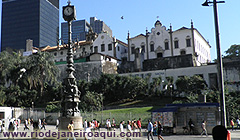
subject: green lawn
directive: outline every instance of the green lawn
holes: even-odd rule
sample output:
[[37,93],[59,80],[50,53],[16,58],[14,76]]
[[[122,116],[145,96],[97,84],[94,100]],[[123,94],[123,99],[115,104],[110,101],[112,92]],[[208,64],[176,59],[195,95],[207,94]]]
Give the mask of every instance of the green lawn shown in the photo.
[[103,113],[111,113],[109,112],[114,113],[124,113],[128,112],[137,113],[141,113],[139,114],[144,113],[150,112],[154,109],[153,108],[152,106],[148,107],[142,107],[130,108],[116,109],[107,110],[103,110]]
[[140,117],[142,120],[143,125],[147,125],[147,122],[150,118],[151,120],[151,112],[159,108],[161,108],[165,106],[166,104],[170,104],[171,102],[170,98],[165,98],[163,99],[159,97],[148,97],[148,98],[136,100],[129,100],[123,101],[116,103],[111,103],[113,104],[107,106],[107,108],[118,108],[116,109],[110,109],[96,112],[88,113],[82,113],[82,115],[83,119],[92,120],[92,119],[96,119],[100,121],[101,122],[102,120],[104,125],[106,119],[110,118],[112,121],[112,118],[115,118],[117,124],[119,124],[119,122],[124,120],[125,122],[129,120],[138,120]]

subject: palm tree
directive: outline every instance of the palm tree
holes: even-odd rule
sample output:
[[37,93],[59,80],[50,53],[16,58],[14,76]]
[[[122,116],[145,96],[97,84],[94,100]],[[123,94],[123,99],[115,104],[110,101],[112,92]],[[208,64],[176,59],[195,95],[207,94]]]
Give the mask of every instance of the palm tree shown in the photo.
[[29,89],[33,88],[38,90],[40,93],[40,97],[42,97],[45,83],[51,84],[55,84],[53,83],[57,82],[57,77],[59,73],[59,70],[54,63],[53,58],[53,57],[50,53],[46,52],[39,52],[39,53],[29,56],[26,61],[26,72],[27,78],[26,78],[29,85]]
[[161,76],[151,79],[153,80],[151,84],[150,85],[150,86],[155,94],[159,93],[158,92],[158,90],[162,82],[162,80]]

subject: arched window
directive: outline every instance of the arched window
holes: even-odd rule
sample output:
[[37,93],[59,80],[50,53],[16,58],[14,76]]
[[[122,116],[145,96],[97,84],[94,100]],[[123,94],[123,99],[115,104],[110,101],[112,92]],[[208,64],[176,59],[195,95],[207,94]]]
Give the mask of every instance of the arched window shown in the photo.
[[150,43],[150,51],[153,52],[154,50],[154,42],[152,40]]
[[108,44],[108,51],[111,51],[112,49],[112,44],[110,44],[112,43]]
[[98,53],[98,46],[95,46],[94,49],[94,53]]
[[179,48],[179,42],[178,38],[174,38],[174,48],[177,49]]
[[169,50],[169,43],[168,39],[165,39],[164,43],[165,45],[165,50]]
[[187,36],[186,39],[186,47],[191,47],[191,40],[190,36]]
[[135,54],[135,45],[133,43],[131,46],[131,54]]
[[142,41],[141,46],[142,52],[145,52],[145,43],[143,42]]
[[101,44],[101,52],[104,52],[105,50],[105,44]]

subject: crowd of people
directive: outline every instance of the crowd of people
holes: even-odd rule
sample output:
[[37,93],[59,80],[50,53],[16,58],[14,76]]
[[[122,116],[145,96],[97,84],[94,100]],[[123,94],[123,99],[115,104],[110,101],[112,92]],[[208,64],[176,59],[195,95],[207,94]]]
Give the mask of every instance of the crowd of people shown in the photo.
[[[84,124],[84,130],[87,132],[98,130],[99,132],[99,127],[105,127],[108,131],[115,130],[117,127],[115,119],[113,117],[112,122],[109,117],[106,121],[105,126],[102,126],[99,122],[94,119],[92,120],[94,121],[89,121],[89,123],[86,119],[83,124]],[[120,132],[125,132],[125,130],[128,132],[142,132],[142,121],[140,117],[138,120],[131,120],[127,121],[126,123],[126,125],[124,120],[119,122],[119,128]],[[149,119],[147,128],[148,134],[148,140],[151,135],[152,140],[153,138],[153,132],[156,130],[157,135],[159,140],[161,139],[164,140],[164,139],[162,136],[163,126],[162,126],[160,121],[154,123],[154,125],[152,124],[150,120]],[[128,138],[126,139],[130,139],[132,138]]]
[[[106,119],[105,125],[101,124],[100,122],[95,119],[94,119],[91,121],[89,121],[85,120],[83,124],[84,129],[99,130],[100,126],[101,128],[105,128],[109,131],[117,129],[117,125],[115,120],[113,117],[112,122],[109,117],[108,119]],[[129,131],[136,132],[141,132],[141,118],[138,119],[140,120],[127,121],[127,124],[126,125],[130,125],[129,130],[127,126],[126,127]],[[124,119],[123,121],[120,121],[119,126],[120,131],[123,132],[125,124],[125,123]]]
[[[85,132],[98,131],[100,131],[100,128],[106,128],[107,131],[111,131],[119,128],[120,132],[126,132],[124,131],[131,132],[142,132],[142,121],[140,117],[138,120],[127,121],[125,125],[125,120],[121,121],[120,122],[118,126],[114,118],[110,119],[111,118],[107,118],[105,123],[101,124],[100,122],[95,119],[94,119],[90,121],[84,120],[83,125]],[[160,121],[156,121],[152,123],[149,119],[146,131],[147,129],[147,136],[148,140],[151,138],[153,140],[153,136],[157,136],[159,140],[164,140],[163,136],[162,138],[163,127]],[[47,124],[45,119],[39,119],[35,122],[34,120],[29,118],[30,119],[25,119],[23,122],[24,126],[23,127],[24,130],[30,130],[30,127],[33,127],[34,130],[39,129],[37,130],[42,130],[42,129],[46,130],[46,126]],[[11,119],[8,124],[9,124],[7,128],[6,125],[5,121],[0,120],[0,132],[2,132],[5,130],[5,126],[8,131],[16,131],[20,128],[21,120],[19,119]],[[206,127],[207,123],[207,122],[203,120],[201,124],[202,131],[201,133],[201,137],[204,133],[207,137],[208,135]],[[188,123],[189,130],[189,134],[193,134],[194,130],[194,124],[191,118]],[[232,125],[232,130],[234,130],[234,126],[237,126],[236,128],[240,128],[240,120],[236,118],[236,125],[234,123],[233,118],[230,122],[231,127]],[[74,127],[72,119],[71,121],[67,127],[69,131],[73,132],[74,128]],[[218,130],[218,129],[223,131],[222,127],[219,126],[214,129],[213,128],[213,132]],[[56,129],[58,129],[60,121],[57,118],[56,123]]]
[[[33,119],[28,118],[23,121],[23,130],[30,130],[30,127],[33,127],[33,129],[42,129],[46,130],[46,124],[47,124],[45,119],[38,119],[38,121],[34,121]],[[20,128],[21,122],[21,120],[19,119],[9,119],[7,125],[7,127],[5,121],[1,120],[0,121],[0,132],[2,132],[6,130],[7,129],[9,131],[16,131]],[[59,123],[58,119],[57,122]]]
[[235,129],[235,124],[233,119],[231,119],[230,124],[232,128],[232,132],[233,131],[240,128],[240,121],[238,117],[236,120],[236,127]]

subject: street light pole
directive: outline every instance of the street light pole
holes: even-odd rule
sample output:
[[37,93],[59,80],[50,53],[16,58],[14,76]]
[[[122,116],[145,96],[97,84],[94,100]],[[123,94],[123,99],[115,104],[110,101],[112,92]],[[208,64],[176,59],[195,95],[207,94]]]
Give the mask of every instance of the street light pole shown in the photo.
[[220,100],[221,118],[221,125],[225,126],[225,127],[227,126],[226,119],[226,114],[225,97],[224,84],[223,71],[223,67],[221,51],[220,42],[219,32],[218,17],[217,7],[217,3],[226,3],[223,1],[219,1],[213,0],[213,2],[206,0],[206,2],[201,5],[204,6],[208,6],[208,3],[213,3],[214,18],[215,26],[216,43],[217,53],[217,59],[218,77],[219,88],[220,96]]

